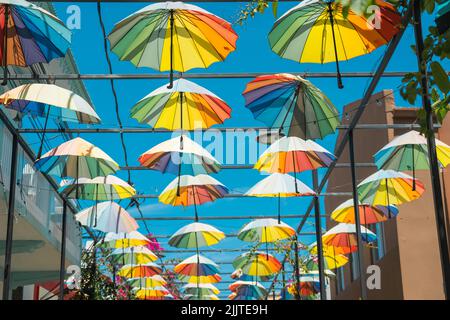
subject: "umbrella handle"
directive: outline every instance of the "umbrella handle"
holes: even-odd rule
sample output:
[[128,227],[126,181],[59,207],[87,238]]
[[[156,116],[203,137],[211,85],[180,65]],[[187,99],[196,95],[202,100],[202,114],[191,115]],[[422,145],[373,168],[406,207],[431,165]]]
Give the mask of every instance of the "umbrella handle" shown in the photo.
[[334,49],[335,58],[337,75],[337,82],[339,90],[344,88],[342,81],[341,73],[340,72],[339,63],[337,50],[336,41],[334,29],[333,11],[331,2],[328,2],[328,9],[331,26]]
[[415,161],[414,156],[415,158],[414,151],[414,145],[412,145],[412,164],[413,178],[412,187],[412,191],[415,191],[416,190],[416,186],[415,171]]
[[3,42],[3,55],[2,59],[3,71],[3,80],[1,84],[2,86],[6,86],[8,81],[7,76],[8,76],[7,63],[7,48],[8,30],[9,10],[9,6],[10,5],[6,4],[4,5],[5,9],[5,31]]
[[173,87],[173,37],[174,17],[174,11],[172,8],[170,11],[170,82],[168,86],[167,87],[168,89],[172,89]]

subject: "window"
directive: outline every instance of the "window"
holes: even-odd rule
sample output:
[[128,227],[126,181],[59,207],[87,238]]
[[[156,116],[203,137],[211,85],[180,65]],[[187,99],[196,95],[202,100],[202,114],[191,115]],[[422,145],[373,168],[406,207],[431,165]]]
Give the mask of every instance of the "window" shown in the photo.
[[345,290],[345,282],[344,269],[345,268],[341,267],[337,269],[336,274],[337,279],[336,288],[337,294]]
[[353,281],[359,278],[360,274],[359,273],[359,265],[358,252],[356,251],[357,252],[352,252],[349,256],[351,262],[350,266],[351,272],[351,280]]

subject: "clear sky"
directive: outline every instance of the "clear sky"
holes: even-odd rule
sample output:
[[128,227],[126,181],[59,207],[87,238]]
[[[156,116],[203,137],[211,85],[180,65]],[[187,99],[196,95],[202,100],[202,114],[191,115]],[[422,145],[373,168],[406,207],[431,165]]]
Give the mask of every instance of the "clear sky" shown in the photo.
[[[189,72],[264,72],[268,73],[291,72],[312,72],[335,71],[334,63],[324,65],[314,64],[301,64],[280,58],[272,52],[268,44],[267,35],[275,20],[270,9],[264,14],[259,14],[242,26],[233,25],[239,36],[237,50],[229,55],[225,62],[216,63],[206,70],[194,69]],[[72,51],[79,69],[81,73],[108,73],[103,46],[103,40],[95,3],[81,3],[81,29],[73,31]],[[251,112],[244,107],[244,101],[241,94],[250,79],[206,79],[208,80],[193,80],[218,95],[232,107],[232,117],[222,126],[235,127],[263,126],[263,124],[253,119]],[[224,199],[199,207],[200,222],[202,217],[225,215],[237,216],[244,215],[276,215],[276,199],[241,198],[239,199]],[[168,81],[162,80],[122,80],[115,82],[120,108],[120,115],[124,126],[141,126],[133,119],[129,118],[129,109],[140,99]],[[345,88],[341,91],[337,88],[335,78],[310,80],[329,97],[339,110],[348,103],[361,98],[370,79],[344,79]],[[85,85],[104,126],[109,127],[117,125],[114,102],[109,81],[104,80],[85,81]],[[255,170],[224,170],[214,176],[236,193],[242,193],[264,177]],[[139,165],[137,159],[140,154],[171,136],[169,134],[126,134],[125,138],[130,166]],[[175,177],[151,171],[134,171],[131,178],[139,193],[152,194],[159,193]],[[414,38],[409,27],[388,68],[389,71],[408,71],[416,69],[416,58],[410,48]],[[144,6],[144,3],[102,3],[104,21],[107,33],[111,31],[115,23]],[[83,134],[82,137],[92,142],[109,154],[121,165],[125,164],[118,134]],[[158,203],[156,199],[147,199],[141,206],[145,217],[193,216],[193,208],[175,208]],[[341,63],[341,71],[374,71],[386,47],[381,47],[372,54]],[[231,22],[235,21],[244,3],[202,3],[197,5]],[[148,225],[151,232],[157,235],[169,235],[191,221],[156,221],[148,220]],[[114,73],[152,73],[157,71],[146,68],[137,69],[130,62],[120,62],[114,54],[109,51]],[[303,214],[312,198],[306,199],[291,199],[282,201],[283,214]],[[247,220],[205,221],[227,233],[236,233]],[[394,89],[397,105],[409,106],[398,94],[399,78],[382,79],[377,89]],[[234,238],[229,238],[211,248],[245,248],[251,246]],[[204,255],[218,262],[230,262],[240,253],[232,253],[205,253]],[[56,3],[55,7],[59,17],[63,20],[67,17],[66,10],[70,3]],[[332,134],[318,143],[333,151],[336,136]],[[281,2],[278,9],[279,15],[294,6],[294,2]],[[311,187],[311,172],[299,174],[300,179]],[[291,226],[296,227],[300,219],[285,219]],[[315,230],[311,219],[305,227],[304,231]],[[233,268],[229,265],[221,265],[222,272],[231,272]],[[301,237],[306,244],[314,241],[314,237]],[[166,249],[172,249],[167,244],[167,239],[159,240]],[[185,258],[193,253],[180,253],[176,257]],[[119,172],[118,176],[126,179],[126,172]],[[229,284],[221,284],[219,288],[226,288]],[[220,296],[224,296],[230,293],[225,291]],[[204,141],[204,146],[208,145],[210,141]],[[130,210],[136,217],[138,212]],[[140,232],[145,233],[145,229],[141,227]],[[227,275],[223,280],[230,280]]]

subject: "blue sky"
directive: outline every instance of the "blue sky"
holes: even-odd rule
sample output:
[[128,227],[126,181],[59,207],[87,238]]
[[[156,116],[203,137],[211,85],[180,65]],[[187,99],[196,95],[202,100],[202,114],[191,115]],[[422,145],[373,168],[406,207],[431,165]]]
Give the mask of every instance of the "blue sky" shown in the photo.
[[[225,62],[216,63],[206,70],[196,69],[189,72],[265,72],[269,73],[290,72],[314,72],[335,71],[335,63],[324,65],[302,64],[282,59],[272,52],[268,44],[267,35],[275,20],[269,8],[266,13],[251,19],[243,26],[235,25],[234,27],[239,36],[237,50],[229,55]],[[81,3],[81,29],[73,32],[72,52],[81,73],[108,73],[103,46],[103,40],[95,3]],[[218,95],[232,107],[232,117],[222,126],[233,127],[263,126],[253,118],[251,112],[245,108],[241,93],[250,79],[207,79],[209,80],[193,80]],[[199,207],[200,220],[204,216],[234,215],[276,215],[276,199],[246,198],[244,199],[224,199]],[[122,80],[115,82],[120,108],[120,116],[124,126],[141,126],[133,119],[129,118],[129,111],[134,103],[168,81],[162,80]],[[361,98],[370,79],[344,79],[345,88],[341,91],[337,88],[335,78],[328,79],[311,79],[313,83],[325,92],[340,111],[345,104]],[[96,109],[102,119],[103,127],[117,126],[114,102],[109,81],[105,80],[92,80],[84,82]],[[137,159],[140,154],[171,136],[167,134],[126,134],[125,138],[130,166],[139,165]],[[214,176],[235,192],[243,192],[263,178],[256,170],[224,170]],[[151,171],[134,171],[131,179],[139,193],[158,193],[175,177]],[[416,58],[410,48],[414,38],[410,27],[388,67],[388,71],[407,71],[416,69]],[[144,6],[144,3],[102,3],[104,21],[107,33],[111,31],[115,23]],[[109,154],[123,166],[124,159],[118,134],[83,134],[82,137],[92,142]],[[145,217],[193,216],[193,208],[174,208],[157,203],[157,199],[148,199],[141,206]],[[382,47],[369,55],[356,58],[348,62],[341,62],[341,71],[374,71],[386,47]],[[231,22],[235,21],[244,3],[203,3],[199,5],[205,9]],[[159,235],[172,233],[190,221],[156,221],[148,220],[148,225],[152,233]],[[152,73],[157,71],[145,68],[135,68],[130,62],[120,62],[114,54],[109,51],[114,73]],[[282,200],[283,214],[302,214],[305,210],[312,198]],[[247,220],[215,220],[205,222],[214,225],[226,233],[236,233]],[[211,248],[245,248],[251,246],[234,238],[229,238]],[[204,253],[216,262],[230,262],[240,253]],[[397,89],[400,83],[400,79],[388,78],[381,80],[377,90],[386,89]],[[59,17],[63,20],[67,17],[66,10],[70,3],[56,3],[55,7]],[[318,143],[333,151],[336,136],[332,134]],[[311,172],[299,174],[300,179],[311,187]],[[279,15],[296,4],[281,2],[278,9]],[[395,90],[396,105],[409,106]],[[304,231],[315,230],[311,219],[305,226]],[[286,219],[285,222],[295,227],[300,219]],[[232,265],[221,265],[222,272],[232,272]],[[314,237],[302,237],[302,241],[309,243],[314,241]],[[176,255],[181,258],[187,258],[192,253],[184,253]],[[169,249],[173,249],[166,245],[167,239],[161,239],[162,245]],[[126,172],[119,172],[118,176],[126,179]],[[219,288],[226,288],[229,284],[221,284]],[[223,280],[230,280],[226,275]],[[318,175],[324,174],[322,169]],[[138,213],[131,210],[134,215]]]

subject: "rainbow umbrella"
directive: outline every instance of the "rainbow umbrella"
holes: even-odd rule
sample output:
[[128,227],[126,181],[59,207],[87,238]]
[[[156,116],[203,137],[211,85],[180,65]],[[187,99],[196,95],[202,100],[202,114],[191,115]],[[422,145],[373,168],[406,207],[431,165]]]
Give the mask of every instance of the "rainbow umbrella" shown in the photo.
[[212,284],[208,283],[199,284],[198,287],[196,284],[188,283],[182,287],[183,291],[187,294],[190,294],[198,296],[200,294],[201,296],[213,294],[218,294],[221,292],[220,291],[217,287]]
[[335,156],[315,142],[310,140],[306,140],[296,137],[282,137],[269,146],[259,158],[254,168],[260,171],[264,171],[270,173],[288,173],[292,172],[296,173],[316,169],[323,167],[327,167],[336,160]]
[[150,240],[138,231],[134,231],[127,233],[116,233],[110,232],[106,234],[103,240],[103,244],[107,247],[112,248],[126,248],[131,247],[144,246],[150,244]]
[[[300,278],[300,295],[303,296],[307,296],[314,295],[320,292],[320,284],[319,280],[314,277],[302,275]],[[288,293],[295,296],[297,292],[297,287],[296,283],[289,283],[291,284],[287,285],[287,289]]]
[[220,170],[220,164],[208,151],[185,135],[181,135],[181,136],[162,142],[141,155],[138,160],[142,166],[165,173],[166,172],[177,175],[197,175],[202,174],[215,173]]
[[[23,67],[30,66],[39,63],[49,63],[53,58],[63,57],[70,45],[71,39],[71,31],[57,17],[38,6],[22,0],[2,0],[0,3],[0,37],[2,44],[0,48],[0,54],[2,65],[4,69],[4,76],[2,85],[6,85],[7,81],[7,68],[4,66],[13,65]],[[8,27],[5,33],[5,24]]]
[[[358,184],[357,188],[360,201],[375,206],[379,205],[388,207],[389,212],[392,204],[393,205],[398,205],[418,199],[423,193],[425,189],[423,183],[416,179],[404,173],[391,170],[380,170]],[[414,183],[416,186],[414,191],[412,187]],[[390,218],[390,212],[387,214]]]
[[[349,260],[348,257],[343,254],[334,254],[334,247],[325,246],[323,250],[324,266],[324,273],[329,276],[334,276],[334,273],[330,270],[333,270],[343,266],[348,263]],[[315,274],[319,272],[318,259],[317,254],[309,258],[305,263],[305,267],[307,272]],[[340,250],[337,247],[336,250]]]
[[156,261],[159,257],[146,247],[142,246],[134,247],[135,246],[131,247],[114,249],[110,255],[115,263],[126,264],[135,264],[140,265]]
[[118,272],[118,276],[124,277],[126,278],[149,277],[154,276],[159,274],[162,272],[162,268],[158,265],[152,262],[148,262],[150,263],[142,264],[127,264],[121,267]]
[[[322,235],[322,243],[326,246],[335,247],[339,248],[346,253],[350,253],[356,251],[358,245],[356,235],[356,226],[353,224],[340,223],[326,232],[326,233]],[[377,237],[373,232],[362,226],[360,226],[361,232],[362,240],[366,242],[372,242],[376,241]]]
[[165,85],[155,90],[135,104],[131,110],[131,117],[142,123],[146,123],[152,127],[157,128],[165,128],[169,130],[191,130],[208,128],[216,124],[221,124],[230,117],[231,109],[227,104],[213,93],[194,83],[184,79],[179,79],[173,83],[173,87],[169,89]]
[[[374,161],[378,168],[383,169],[389,169],[397,171],[412,171],[412,177],[415,178],[415,170],[426,170],[430,169],[427,144],[427,139],[417,131],[412,130],[402,135],[395,137],[392,141],[387,144],[374,155]],[[450,146],[436,139],[436,150],[438,162],[441,167],[446,167],[450,162]],[[415,190],[415,181],[414,179],[412,189]]]
[[236,281],[229,286],[230,291],[234,292],[239,297],[248,297],[252,298],[261,299],[267,295],[267,290],[260,284],[256,282],[246,281]]
[[68,177],[79,178],[77,177],[94,178],[100,176],[106,176],[114,173],[119,170],[119,166],[112,158],[99,148],[85,140],[79,137],[65,142],[47,152],[39,159],[35,162],[35,166],[38,170],[47,174],[54,175],[61,177]]
[[315,195],[315,192],[299,180],[289,175],[290,174],[273,173],[256,184],[244,194],[247,196],[264,197],[278,197],[278,222],[281,223],[281,197],[289,197],[310,196]]
[[245,105],[252,113],[254,118],[266,124],[271,128],[279,128],[279,132],[289,136],[295,136],[306,139],[321,139],[329,134],[334,133],[339,123],[339,114],[337,110],[330,100],[315,86],[309,81],[297,76],[289,74],[276,74],[270,75],[259,76],[249,83],[243,93],[245,100]]
[[77,199],[102,201],[120,199],[130,198],[136,194],[136,190],[127,183],[119,178],[111,175],[104,177],[97,177],[92,179],[86,178],[79,178],[64,184],[60,187],[59,191],[67,197]]
[[346,60],[369,53],[381,46],[389,42],[398,31],[401,23],[401,17],[393,5],[381,0],[375,0],[374,3],[379,10],[379,15],[376,20],[379,26],[373,24],[369,18],[350,9],[346,13],[341,3],[337,1],[307,0],[302,2],[282,15],[274,24],[269,34],[269,42],[272,49],[275,53],[284,58],[302,63],[319,63],[336,62],[338,87],[343,88],[339,67],[339,61]]
[[181,274],[177,277],[179,278],[181,282],[198,284],[207,283],[216,283],[221,281],[222,279],[220,275],[219,274],[215,274],[206,276],[191,276],[181,275]]
[[139,227],[135,220],[126,210],[116,203],[111,201],[105,201],[78,212],[75,216],[76,220],[80,222],[83,225],[104,232],[129,232],[137,230]]
[[184,72],[194,68],[206,68],[214,62],[223,61],[230,52],[234,51],[236,47],[237,35],[232,28],[231,24],[217,16],[199,7],[181,2],[164,2],[147,6],[117,23],[108,37],[112,51],[119,56],[120,60],[129,60],[137,67],[146,66],[161,71],[170,71],[170,86],[173,81],[173,70]]
[[236,269],[241,269],[243,273],[252,276],[268,276],[273,274],[281,270],[281,263],[273,256],[269,254],[256,251],[257,252],[247,252],[242,254],[236,258],[233,262],[233,267]]
[[210,225],[205,224],[197,222],[194,222],[183,227],[174,233],[170,238],[168,244],[171,246],[179,248],[196,248],[206,246],[210,246],[218,243],[225,238],[224,233]]
[[127,279],[127,282],[130,286],[135,287],[143,288],[164,286],[167,284],[166,280],[159,275],[153,275],[155,276],[133,278]]
[[[388,217],[394,217],[398,214],[398,210],[396,206],[390,205],[388,209],[386,206],[374,206],[360,202],[358,205],[360,219],[360,223],[365,225],[369,224],[373,224],[386,221],[388,220]],[[349,199],[341,204],[331,213],[331,217],[334,221],[352,224],[355,224],[355,215],[354,204],[353,199]]]
[[201,295],[200,296],[192,294],[187,294],[183,296],[184,301],[185,300],[220,300],[217,296],[213,294]]
[[170,294],[170,293],[165,287],[159,286],[157,287],[153,287],[135,288],[131,291],[134,291],[136,298],[141,299],[147,300],[147,299],[151,300],[154,298],[160,298],[165,297],[165,296]]
[[218,265],[209,259],[198,254],[196,254],[184,260],[178,264],[174,268],[174,272],[181,275],[190,276],[209,276],[217,274],[219,272]]

